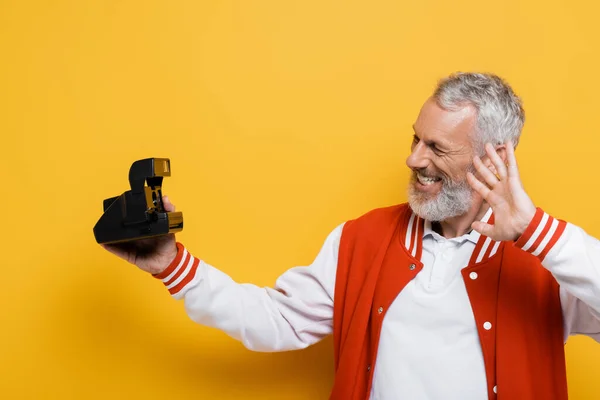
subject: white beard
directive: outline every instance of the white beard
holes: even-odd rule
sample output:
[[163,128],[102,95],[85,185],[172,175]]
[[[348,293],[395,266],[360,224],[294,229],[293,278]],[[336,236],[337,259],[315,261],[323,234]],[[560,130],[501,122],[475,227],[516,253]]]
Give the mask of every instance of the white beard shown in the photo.
[[473,190],[466,179],[460,182],[452,182],[442,178],[442,190],[432,198],[427,194],[421,192],[415,189],[416,173],[417,172],[413,171],[408,190],[408,201],[411,208],[416,214],[425,220],[433,222],[439,222],[457,216],[465,214],[470,209],[473,199]]

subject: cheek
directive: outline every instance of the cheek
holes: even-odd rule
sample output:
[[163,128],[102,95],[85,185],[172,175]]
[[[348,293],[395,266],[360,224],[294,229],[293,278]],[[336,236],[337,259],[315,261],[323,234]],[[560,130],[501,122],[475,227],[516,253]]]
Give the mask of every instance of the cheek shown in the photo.
[[444,162],[441,162],[436,165],[438,171],[444,174],[449,180],[456,182],[460,182],[466,180],[466,175],[469,168],[472,164],[465,160],[455,160],[449,159]]
[[456,172],[457,172],[456,166],[449,160],[438,159],[432,162],[432,166],[431,173],[435,173],[434,174],[444,178],[446,180],[454,180],[457,176]]

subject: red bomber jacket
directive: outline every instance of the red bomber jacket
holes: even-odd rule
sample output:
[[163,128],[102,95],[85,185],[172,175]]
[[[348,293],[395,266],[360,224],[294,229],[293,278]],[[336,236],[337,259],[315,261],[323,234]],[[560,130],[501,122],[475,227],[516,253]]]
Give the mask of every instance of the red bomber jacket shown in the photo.
[[[559,295],[559,285],[549,271],[541,265],[544,253],[537,257],[521,249],[518,244],[530,238],[543,213],[539,208],[534,220],[518,242],[494,242],[482,235],[474,251],[469,265],[461,271],[475,318],[484,358],[489,398],[529,400],[559,400],[568,399],[561,305]],[[414,215],[406,203],[374,210],[345,224],[341,238],[334,297],[334,350],[336,374],[330,400],[364,400],[369,396],[378,346],[380,330],[388,308],[407,283],[421,271],[421,244],[423,221]],[[558,221],[558,227],[551,240],[556,240],[567,225],[564,221]],[[553,247],[550,242],[546,251]],[[493,214],[489,222],[493,224]]]

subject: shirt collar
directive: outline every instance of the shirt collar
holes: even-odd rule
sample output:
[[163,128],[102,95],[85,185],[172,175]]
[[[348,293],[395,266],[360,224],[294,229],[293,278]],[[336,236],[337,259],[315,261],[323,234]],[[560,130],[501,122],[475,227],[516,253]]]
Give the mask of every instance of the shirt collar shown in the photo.
[[[447,239],[440,235],[432,229],[432,225],[431,221],[425,220],[423,230],[423,238],[430,236],[437,241],[445,240],[449,240],[461,243],[465,241],[469,241],[476,244],[480,238],[481,234],[473,229],[469,232],[459,237]],[[491,216],[493,211],[490,206],[487,211],[481,220],[483,222],[487,222]]]

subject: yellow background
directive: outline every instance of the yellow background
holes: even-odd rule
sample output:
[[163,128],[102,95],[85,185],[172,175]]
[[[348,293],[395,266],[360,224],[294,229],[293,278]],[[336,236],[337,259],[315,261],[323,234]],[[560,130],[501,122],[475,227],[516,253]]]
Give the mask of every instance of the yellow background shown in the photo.
[[[598,5],[590,1],[335,1],[330,0],[178,1],[0,1],[0,84],[2,285],[0,315],[0,397],[8,399],[170,398],[227,399],[326,399],[333,379],[330,338],[304,351],[279,354],[254,354],[218,331],[193,324],[157,280],[99,249],[91,230],[102,211],[102,199],[128,191],[127,173],[132,161],[147,157],[171,157],[173,176],[165,179],[164,188],[184,215],[185,231],[178,236],[193,252],[240,281],[269,285],[286,269],[311,262],[329,231],[342,221],[379,206],[404,201],[412,123],[438,78],[456,70],[490,70],[507,78],[524,100],[528,117],[518,156],[526,189],[538,205],[600,237],[600,218],[597,214],[600,89]],[[600,346],[587,337],[575,337],[567,345],[570,392],[573,399],[600,399]]]

